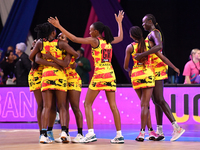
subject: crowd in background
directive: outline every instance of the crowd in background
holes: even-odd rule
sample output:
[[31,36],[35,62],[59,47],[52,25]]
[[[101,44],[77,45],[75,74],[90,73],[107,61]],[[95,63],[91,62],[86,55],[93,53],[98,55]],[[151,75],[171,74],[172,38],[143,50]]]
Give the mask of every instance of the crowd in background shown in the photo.
[[[0,51],[0,85],[19,85],[28,86],[28,75],[30,71],[31,67],[31,62],[29,59],[29,57],[25,52],[27,48],[26,44],[21,42],[21,43],[16,44],[16,46],[15,50],[13,46],[8,46],[8,47],[4,54],[3,52],[4,52],[1,48]],[[80,54],[80,58],[76,60],[76,65],[75,67],[77,72],[80,76],[83,83],[84,84],[89,84],[89,73],[87,72],[91,71],[91,67],[90,63],[88,59],[84,57],[84,50],[82,47],[76,51]]]
[[[0,72],[1,77],[0,82],[1,80],[1,84],[8,85],[21,85],[28,86],[28,75],[31,68],[31,61],[29,60],[29,56],[25,53],[26,49],[26,44],[21,42],[22,43],[17,43],[16,46],[15,51],[14,48],[15,47],[9,46],[5,52],[4,56],[0,63],[1,73]],[[1,50],[0,52],[2,55],[3,50]]]

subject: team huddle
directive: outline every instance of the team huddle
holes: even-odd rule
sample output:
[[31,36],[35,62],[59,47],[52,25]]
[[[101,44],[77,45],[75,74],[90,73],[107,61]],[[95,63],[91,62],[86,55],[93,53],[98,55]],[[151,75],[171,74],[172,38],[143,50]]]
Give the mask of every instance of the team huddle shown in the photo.
[[[124,17],[124,12],[120,10],[118,15],[115,14],[115,18],[118,25],[118,36],[113,37],[109,27],[100,22],[93,23],[90,27],[90,37],[84,38],[77,37],[69,32],[60,25],[58,18],[49,18],[47,23],[37,25],[35,29],[37,33],[37,39],[34,44],[31,53],[29,57],[32,61],[32,68],[29,74],[29,83],[30,91],[33,91],[38,105],[37,116],[40,132],[39,143],[50,143],[54,142],[65,143],[71,142],[78,143],[85,143],[97,141],[93,126],[93,114],[92,105],[95,99],[101,90],[104,90],[112,112],[113,113],[116,130],[116,136],[109,142],[118,144],[124,142],[124,138],[121,129],[121,121],[115,98],[116,84],[116,77],[111,63],[112,55],[112,44],[120,43],[123,39],[123,34],[122,21]],[[124,69],[128,71],[132,85],[141,101],[141,129],[135,141],[144,141],[145,137],[145,128],[148,127],[148,135],[147,140],[161,141],[165,139],[162,128],[162,117],[164,112],[172,124],[174,130],[171,141],[176,140],[186,131],[179,126],[173,116],[169,106],[163,98],[163,80],[167,78],[167,72],[168,66],[172,67],[179,75],[179,69],[174,66],[162,53],[162,35],[154,16],[150,14],[146,14],[142,20],[144,29],[149,32],[148,36],[144,40],[142,31],[140,27],[136,26],[131,27],[129,31],[130,37],[135,41],[127,46],[124,64]],[[90,82],[86,96],[84,105],[87,124],[88,129],[88,133],[84,136],[82,132],[83,124],[83,118],[79,106],[80,97],[82,82],[75,70],[75,60],[80,56],[68,43],[67,38],[73,42],[81,44],[90,44],[92,48],[91,53],[94,60],[94,73]],[[72,141],[68,130],[69,124],[69,103],[71,104],[76,120],[78,131],[77,135]],[[56,105],[60,115],[61,133],[59,138],[54,139],[52,130],[56,115]],[[149,106],[151,96],[155,105],[157,124],[157,131],[155,132],[152,127]],[[56,39],[56,32],[55,27],[62,31]],[[132,68],[128,68],[131,57],[134,63]]]

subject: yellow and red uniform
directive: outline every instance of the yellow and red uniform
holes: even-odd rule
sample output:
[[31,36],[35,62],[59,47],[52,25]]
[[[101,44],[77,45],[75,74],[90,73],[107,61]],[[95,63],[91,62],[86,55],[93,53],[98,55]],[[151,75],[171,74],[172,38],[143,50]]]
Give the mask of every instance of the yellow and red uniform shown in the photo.
[[41,89],[41,85],[42,75],[43,68],[44,66],[42,65],[38,65],[40,66],[36,69],[31,69],[28,76],[29,87],[30,91],[32,91],[36,90]]
[[[43,72],[42,75],[42,82],[41,80],[42,86],[41,91],[50,90],[54,90],[67,91],[67,84],[66,75],[64,70],[60,70],[52,66],[44,66]],[[46,54],[48,50],[52,56],[60,60],[63,60],[63,53],[64,51],[59,49],[57,46],[58,45],[58,41],[59,40],[55,39],[52,41],[43,41],[43,48],[41,52],[42,54]],[[46,60],[48,61],[52,61],[54,60],[48,59]]]
[[[136,52],[137,54],[138,43],[133,42],[132,45],[134,49],[133,54],[132,52],[132,57],[134,64],[133,68],[132,69],[131,76],[131,80],[133,88],[136,89],[145,88],[154,87],[155,85],[154,68],[153,68],[151,63],[152,55],[148,55],[148,58],[144,65],[135,59],[134,59]],[[145,43],[148,51],[148,43],[146,40]]]
[[[154,68],[155,72],[155,80],[163,80],[168,78],[168,74],[167,73],[168,69],[168,65],[163,62],[156,54],[151,54],[153,55],[152,58],[153,56],[152,60],[152,64]],[[151,33],[151,31],[146,38],[145,40],[150,41],[148,37]],[[161,34],[159,30],[155,29],[152,31],[157,30],[160,34],[161,37]],[[163,51],[161,50],[160,50],[161,52]]]
[[77,72],[76,72],[74,68],[73,70],[70,66],[70,65],[75,63],[75,59],[73,55],[72,57],[69,65],[66,69],[67,83],[67,90],[72,90],[81,91],[82,83],[81,79]]
[[94,60],[94,65],[95,67],[93,76],[90,83],[89,88],[93,90],[98,90],[115,91],[116,89],[116,79],[114,71],[111,63],[112,55],[112,47],[110,43],[107,44],[105,40],[98,38],[99,42],[99,43],[98,47],[94,48],[92,48],[92,56]]

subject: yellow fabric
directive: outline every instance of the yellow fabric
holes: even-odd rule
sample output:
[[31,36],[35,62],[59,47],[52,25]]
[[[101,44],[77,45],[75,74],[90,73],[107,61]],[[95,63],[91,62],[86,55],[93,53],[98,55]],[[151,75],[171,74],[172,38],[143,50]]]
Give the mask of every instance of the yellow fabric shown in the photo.
[[[42,74],[42,82],[41,80],[42,86],[41,91],[50,90],[54,90],[67,91],[67,80],[66,75],[64,70],[59,70],[51,66],[44,66],[44,68]],[[56,39],[52,41],[43,41],[43,48],[41,52],[42,54],[46,54],[48,50],[51,54],[51,55],[60,60],[64,59],[63,58],[63,53],[65,52],[57,48],[57,46],[58,40]],[[47,61],[52,61],[51,59],[47,59]]]
[[93,90],[98,90],[115,91],[116,89],[116,79],[114,71],[111,63],[112,55],[112,47],[110,43],[108,45],[105,40],[98,38],[99,40],[99,46],[96,48],[92,48],[92,56],[94,60],[94,65],[95,67],[93,76],[90,83],[89,88]]
[[[132,67],[131,79],[132,85],[134,89],[147,88],[156,86],[155,85],[155,81],[154,70],[151,64],[152,55],[149,55],[146,63],[145,64],[145,65],[142,64],[138,61],[134,59],[135,55],[137,52],[138,43],[133,42],[132,45],[134,49],[133,54],[132,52],[132,57],[134,64],[133,69]],[[148,49],[148,44],[146,41],[145,43],[147,46],[147,51]]]
[[36,90],[41,89],[41,85],[42,75],[43,67],[45,66],[39,65],[38,69],[33,69],[35,70],[31,69],[28,76],[29,87],[30,91],[32,91]]
[[76,71],[70,67],[70,65],[75,63],[75,59],[73,55],[70,62],[70,63],[66,70],[67,82],[67,90],[71,90],[80,91],[81,93],[82,82],[80,77]]
[[[151,54],[153,55],[152,58],[152,64],[154,68],[155,72],[155,80],[163,80],[168,78],[168,74],[167,73],[168,69],[168,65],[167,65],[155,54]],[[149,41],[148,36],[152,33],[150,32],[146,38],[145,40]],[[161,34],[159,30],[155,29],[155,30],[159,31],[161,37]],[[163,51],[161,50],[160,50],[161,52]]]

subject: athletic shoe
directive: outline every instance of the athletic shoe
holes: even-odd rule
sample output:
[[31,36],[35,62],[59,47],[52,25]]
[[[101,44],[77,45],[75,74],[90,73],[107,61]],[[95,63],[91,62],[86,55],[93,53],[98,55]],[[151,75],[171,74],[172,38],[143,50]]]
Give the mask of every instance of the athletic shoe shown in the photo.
[[110,141],[112,144],[123,144],[124,142],[124,137],[122,136],[120,137],[116,137]]
[[61,137],[57,138],[55,140],[56,143],[62,143],[62,141]]
[[160,133],[157,131],[156,130],[156,134],[160,136],[155,140],[158,141],[164,141],[165,139],[164,133],[162,133],[164,132]]
[[50,138],[43,136],[45,135],[41,135],[40,139],[40,143],[44,144],[48,144],[53,143],[53,141],[49,139]]
[[62,131],[61,133],[61,137],[60,137],[62,141],[62,143],[69,143],[69,139],[67,138],[68,136],[65,131]]
[[76,134],[78,135],[72,140],[72,143],[79,143],[81,139],[85,138],[84,137],[84,136],[80,134]]
[[159,136],[160,135],[156,134],[154,130],[153,131],[149,131],[149,140],[154,140],[158,138]]
[[[58,143],[62,143],[61,135],[60,137],[55,139],[55,142]],[[69,133],[67,136],[67,139],[70,143],[71,141],[71,139]]]
[[145,141],[144,140],[145,132],[144,133],[140,132],[138,136],[135,140],[141,142]]
[[97,141],[96,135],[93,133],[94,134],[88,133],[87,133],[85,137],[80,140],[80,143],[87,143]]
[[50,140],[55,141],[53,134],[53,131],[47,131],[47,135]]
[[39,142],[40,144],[40,140],[42,135],[40,135],[39,138]]
[[172,134],[172,139],[171,137],[170,141],[174,141],[178,139],[185,131],[186,130],[180,127],[180,129],[179,130],[175,129],[174,130]]

